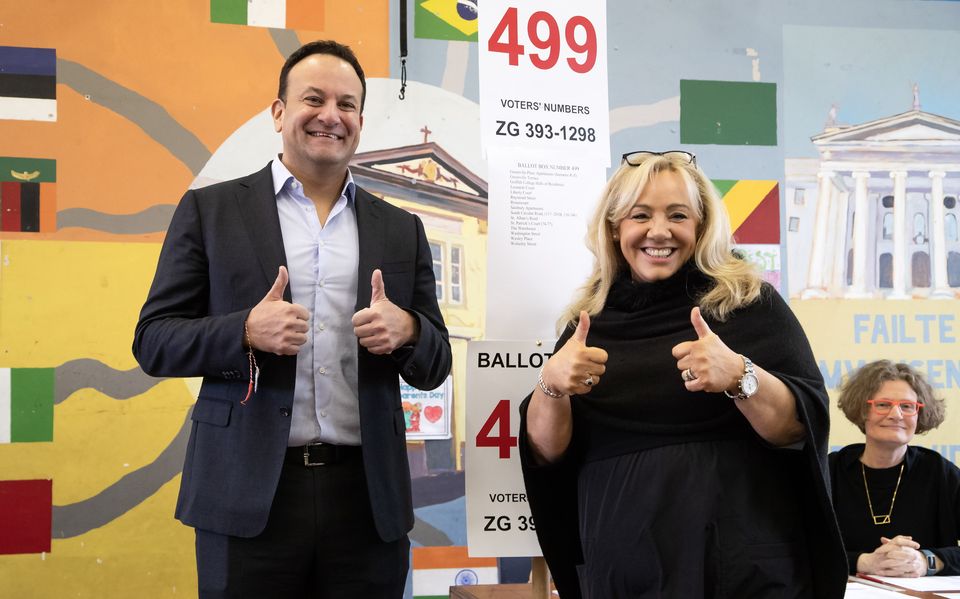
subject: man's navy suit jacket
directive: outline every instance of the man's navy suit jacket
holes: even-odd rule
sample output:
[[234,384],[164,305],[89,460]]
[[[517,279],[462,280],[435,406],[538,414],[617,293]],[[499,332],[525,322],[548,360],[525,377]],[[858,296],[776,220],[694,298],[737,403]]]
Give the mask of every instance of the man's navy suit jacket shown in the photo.
[[[163,245],[155,277],[136,327],[133,352],[143,370],[152,376],[203,377],[203,383],[192,413],[192,425],[175,516],[193,528],[242,537],[253,537],[264,530],[278,482],[290,431],[297,357],[257,352],[260,371],[258,390],[244,406],[240,404],[248,390],[249,366],[243,343],[245,321],[251,309],[266,295],[286,261],[270,165],[246,177],[186,192],[176,210]],[[372,270],[381,269],[387,298],[419,319],[420,334],[415,346],[401,348],[389,355],[373,355],[360,346],[358,359],[359,401],[363,459],[376,528],[384,542],[399,539],[413,527],[413,516],[403,414],[399,393],[398,375],[414,387],[430,390],[442,384],[451,369],[451,352],[447,333],[436,299],[432,259],[421,219],[357,188],[355,201],[359,240],[357,310],[370,306]],[[291,301],[289,285],[284,298]]]

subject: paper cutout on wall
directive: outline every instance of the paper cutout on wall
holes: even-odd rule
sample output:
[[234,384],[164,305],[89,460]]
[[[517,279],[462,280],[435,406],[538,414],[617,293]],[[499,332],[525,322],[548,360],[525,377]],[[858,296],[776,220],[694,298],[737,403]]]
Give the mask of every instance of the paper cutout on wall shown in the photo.
[[0,119],[48,121],[56,121],[56,53],[54,49],[4,46],[0,46]]
[[324,31],[324,0],[210,0],[210,20],[215,23],[236,24],[272,28],[303,29],[317,31]]
[[477,41],[478,23],[477,0],[418,0],[416,4],[414,33],[417,38],[463,41]]
[[686,144],[758,145],[777,146],[776,84],[772,83],[696,80],[680,80],[680,142]]
[[779,186],[777,180],[712,180],[715,186],[721,194],[730,219],[731,229],[737,244],[780,244],[780,227]]
[[19,554],[49,552],[51,548],[52,498],[52,480],[22,480],[0,481],[0,554]]
[[7,232],[51,232],[56,230],[56,161],[47,159],[0,157],[0,230]]
[[413,552],[413,599],[431,599],[449,596],[449,587],[482,584],[498,584],[497,558],[493,557],[485,558],[468,558],[467,547],[461,546],[447,546],[445,547],[414,547]]

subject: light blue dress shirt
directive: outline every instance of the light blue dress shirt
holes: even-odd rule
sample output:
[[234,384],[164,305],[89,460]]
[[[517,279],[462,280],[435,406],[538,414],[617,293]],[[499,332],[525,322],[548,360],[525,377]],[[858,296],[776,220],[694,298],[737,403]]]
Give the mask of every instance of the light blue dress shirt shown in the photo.
[[355,207],[355,184],[349,171],[345,184],[324,225],[320,222],[313,202],[304,195],[303,187],[278,158],[272,162],[272,172],[293,302],[305,307],[309,313],[307,340],[298,353],[292,420],[288,445],[297,446],[316,441],[355,446],[361,444],[358,396],[358,343],[351,320],[355,310],[358,282],[359,241]]

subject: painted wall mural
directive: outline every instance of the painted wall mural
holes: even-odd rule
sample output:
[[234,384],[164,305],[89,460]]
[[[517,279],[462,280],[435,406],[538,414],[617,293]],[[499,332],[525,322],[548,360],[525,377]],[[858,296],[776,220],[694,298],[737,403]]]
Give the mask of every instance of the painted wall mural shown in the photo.
[[[183,191],[260,169],[281,147],[266,110],[275,95],[277,74],[285,56],[306,40],[333,37],[355,48],[369,77],[365,127],[352,169],[363,187],[421,216],[433,249],[438,295],[451,335],[455,361],[448,391],[430,407],[445,407],[443,433],[408,443],[417,520],[411,537],[416,547],[450,549],[421,553],[418,569],[466,570],[463,464],[466,343],[485,336],[488,175],[479,148],[477,1],[427,0],[409,2],[405,100],[400,94],[399,3],[383,1],[173,0],[157,3],[35,0],[27,11],[8,1],[0,9],[0,594],[22,598],[195,596],[194,533],[172,518],[197,380],[151,378],[140,372],[130,352],[133,328],[154,270],[165,228]],[[607,2],[612,156],[639,149],[692,151],[724,197],[741,251],[784,293],[805,325],[831,392],[858,362],[881,357],[910,360],[926,371],[948,401],[948,421],[920,442],[960,462],[960,364],[955,356],[960,314],[960,206],[960,80],[944,49],[960,47],[960,3],[922,0],[777,1],[664,3]],[[526,580],[522,562],[472,564],[504,582]],[[834,410],[833,445],[852,443],[859,433]],[[422,424],[438,413],[410,405]],[[410,576],[407,597],[427,592]]]

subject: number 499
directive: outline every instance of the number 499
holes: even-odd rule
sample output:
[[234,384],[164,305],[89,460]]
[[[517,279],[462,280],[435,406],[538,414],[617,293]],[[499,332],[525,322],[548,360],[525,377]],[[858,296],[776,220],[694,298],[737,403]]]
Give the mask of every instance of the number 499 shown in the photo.
[[[527,23],[527,35],[531,44],[538,49],[546,51],[546,55],[530,53],[530,61],[536,68],[548,70],[557,64],[560,54],[560,37],[559,26],[556,20],[549,12],[537,11],[532,14]],[[573,16],[564,26],[564,36],[567,46],[576,54],[583,56],[582,62],[573,57],[567,58],[568,66],[576,73],[587,73],[594,67],[597,57],[597,35],[592,23],[585,16]],[[515,66],[519,64],[519,56],[525,54],[525,48],[519,41],[517,17],[517,8],[509,7],[504,14],[488,41],[488,51],[508,54],[510,65]],[[582,43],[577,40],[578,28],[583,30],[585,39]],[[540,23],[546,24],[546,37],[540,37]],[[500,40],[506,34],[506,41]]]

